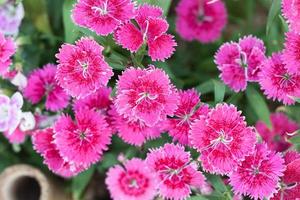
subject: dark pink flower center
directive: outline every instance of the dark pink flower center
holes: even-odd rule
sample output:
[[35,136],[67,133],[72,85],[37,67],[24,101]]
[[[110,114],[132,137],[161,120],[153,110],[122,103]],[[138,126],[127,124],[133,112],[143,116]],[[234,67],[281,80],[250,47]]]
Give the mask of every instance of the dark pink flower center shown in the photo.
[[190,184],[192,177],[188,170],[187,169],[188,163],[186,163],[173,157],[169,158],[166,158],[158,160],[155,164],[155,169],[159,172],[159,176],[162,182],[169,187],[173,189],[180,188],[182,188],[186,186],[186,184]]
[[130,170],[126,171],[128,172],[123,172],[120,177],[119,179],[119,183],[121,187],[125,194],[132,196],[139,196],[145,193],[146,190],[149,185],[149,179],[139,172],[135,170],[134,171]]

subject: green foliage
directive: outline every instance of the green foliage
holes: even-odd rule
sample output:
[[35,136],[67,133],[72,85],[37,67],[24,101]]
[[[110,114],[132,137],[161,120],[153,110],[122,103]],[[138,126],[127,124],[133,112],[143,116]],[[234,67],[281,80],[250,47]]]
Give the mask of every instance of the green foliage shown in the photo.
[[95,170],[95,166],[92,166],[87,170],[83,172],[74,178],[72,180],[72,195],[74,199],[75,200],[80,200],[89,182],[90,181]]

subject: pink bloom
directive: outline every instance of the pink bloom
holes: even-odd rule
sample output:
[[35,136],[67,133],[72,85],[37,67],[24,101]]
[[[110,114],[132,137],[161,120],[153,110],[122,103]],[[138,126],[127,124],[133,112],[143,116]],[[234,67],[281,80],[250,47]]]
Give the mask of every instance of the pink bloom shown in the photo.
[[128,143],[132,145],[140,146],[148,140],[156,138],[160,136],[162,131],[160,127],[159,129],[159,124],[152,127],[150,127],[146,125],[142,122],[136,121],[130,121],[117,113],[114,107],[109,111],[111,123],[114,128],[118,133],[118,136],[123,139],[126,143]]
[[102,55],[103,46],[102,48],[97,42],[92,39],[88,38],[82,38],[75,43],[77,45],[65,44],[60,48],[59,52],[56,56],[59,63],[56,74],[56,78],[60,86],[62,86],[71,96],[79,98],[83,98],[93,93],[98,89],[106,85],[113,74],[112,70],[105,61]]
[[10,135],[13,133],[18,126],[21,120],[22,113],[21,108],[23,104],[23,99],[22,95],[18,92],[17,92],[10,98],[4,95],[0,94],[0,132],[4,132],[7,131],[7,134]]
[[165,120],[168,115],[172,116],[177,107],[178,97],[177,93],[174,90],[174,88],[170,81],[168,76],[163,70],[155,68],[154,66],[150,66],[149,68],[145,69],[136,69],[132,67],[125,70],[119,78],[117,85],[117,94],[115,104],[118,113],[128,119],[132,121],[140,121],[144,123],[148,126],[153,126],[159,122]]
[[177,200],[182,200],[187,198],[191,193],[191,187],[201,188],[206,185],[205,178],[200,171],[197,171],[197,167],[195,163],[191,163],[190,153],[184,151],[184,147],[179,145],[170,144],[166,144],[162,147],[157,149],[152,149],[147,155],[146,161],[151,170],[156,173],[160,183],[158,186],[160,195],[164,198],[168,199]]
[[144,161],[138,158],[133,158],[133,159],[125,162],[124,166],[116,165],[113,167],[111,167],[107,173],[107,177],[105,181],[111,196],[112,200],[153,200],[156,195],[156,183],[155,174],[150,171]]
[[3,3],[3,1],[2,0],[0,7],[0,32],[6,35],[17,35],[19,31],[19,28],[21,24],[21,22],[24,16],[24,8],[22,2],[15,3],[17,2],[10,0]]
[[162,13],[160,9],[147,5],[141,5],[137,11],[137,15],[135,19],[137,23],[138,27],[130,22],[124,24],[119,27],[115,33],[115,39],[118,44],[132,52],[137,52],[145,42],[148,46],[148,53],[153,61],[159,60],[163,61],[168,58],[172,55],[175,49],[174,47],[177,45],[172,35],[166,33],[169,26],[166,20],[162,18]]
[[283,51],[282,58],[283,61],[286,65],[287,70],[291,73],[296,74],[298,74],[300,70],[300,57],[299,53],[300,49],[300,32],[299,34],[294,32],[288,32],[287,34],[286,32],[285,50]]
[[263,42],[255,37],[251,36],[245,36],[244,38],[240,39],[238,43],[236,42],[232,42],[223,44],[218,51],[215,56],[215,62],[218,66],[218,68],[221,72],[220,77],[226,85],[236,92],[243,91],[246,89],[248,81],[258,81],[258,74],[260,70],[260,66],[261,62],[265,59],[265,48]]
[[4,132],[4,136],[8,139],[11,144],[20,144],[24,142],[25,142],[26,137],[27,133],[23,131],[22,132],[18,126],[11,134],[8,134],[8,132]]
[[32,137],[32,141],[34,149],[40,154],[41,154],[44,159],[44,163],[48,166],[48,168],[56,174],[61,176],[67,178],[74,176],[75,176],[79,173],[85,169],[81,166],[78,166],[64,160],[60,155],[54,143],[54,139],[53,137],[54,133],[52,128],[47,128],[47,129],[35,131]]
[[300,20],[299,22],[300,16],[300,1],[298,0],[283,0],[282,3],[282,13],[285,18],[288,22],[292,31],[300,33]]
[[266,144],[257,144],[255,150],[253,154],[246,157],[245,160],[240,163],[237,169],[230,177],[230,183],[233,187],[235,194],[239,194],[248,195],[256,200],[265,198],[267,199],[277,192],[277,188],[279,184],[280,177],[283,176],[283,172],[285,169],[284,161],[279,153],[276,153],[269,150]]
[[35,104],[40,102],[44,97],[46,98],[45,107],[47,109],[51,111],[57,111],[64,108],[68,105],[69,99],[69,97],[65,92],[57,83],[55,79],[56,70],[56,66],[53,64],[47,64],[41,69],[37,69],[30,74],[28,79],[28,83],[27,86],[24,91],[24,95],[30,102]]
[[197,1],[193,0],[181,0],[178,5],[176,9],[177,16],[176,25],[176,29],[180,36],[185,39],[189,41],[196,39],[197,40],[204,43],[212,42],[218,39],[221,35],[221,33],[225,26],[227,22],[227,11],[225,6],[222,1],[217,1],[210,4],[210,0],[201,0]]
[[129,0],[78,0],[77,5],[76,3],[72,14],[74,22],[80,26],[89,28],[94,31],[99,35],[107,35],[113,32],[118,26],[134,17],[135,13],[134,12],[134,4]]
[[190,135],[191,143],[201,154],[200,159],[205,170],[211,173],[226,174],[230,174],[244,158],[252,152],[256,141],[256,136],[253,128],[247,126],[244,118],[234,105],[218,104],[215,108],[210,111],[207,116],[201,116],[192,126]]
[[101,113],[90,110],[86,110],[75,111],[75,122],[73,122],[70,116],[61,116],[57,121],[54,126],[55,137],[54,143],[55,143],[60,154],[66,161],[73,163],[77,165],[81,165],[87,168],[92,164],[100,160],[104,150],[107,150],[109,145],[111,141],[111,131],[108,127],[108,125]]
[[284,173],[281,184],[279,185],[281,186],[279,192],[270,200],[283,200],[281,199],[288,200],[298,200],[300,197],[300,170],[299,172],[300,166],[300,155],[299,153],[294,151],[289,151],[291,152],[287,152],[284,158],[285,158],[285,163],[287,166],[287,168]]
[[11,57],[16,51],[16,46],[12,38],[4,37],[4,36],[0,31],[0,75],[3,75],[7,73],[8,72],[8,68],[11,63]]
[[110,96],[112,89],[107,87],[101,87],[94,93],[84,98],[76,100],[73,106],[74,110],[87,109],[99,111],[101,111],[101,113],[105,114],[112,103],[112,100]]
[[178,92],[179,96],[179,102],[178,107],[174,114],[174,118],[168,118],[166,121],[166,128],[171,136],[172,136],[174,140],[184,145],[186,145],[190,144],[189,140],[188,139],[189,132],[191,128],[191,124],[202,115],[206,115],[209,111],[209,106],[200,102],[199,95],[196,90],[192,89],[184,91],[180,91]]
[[281,53],[276,53],[262,63],[261,68],[260,78],[259,82],[263,91],[267,98],[275,100],[276,99],[281,102],[288,105],[296,103],[293,97],[300,97],[300,75],[292,74],[287,71],[286,66],[283,62],[284,62],[284,57]]
[[282,152],[288,149],[291,145],[291,143],[287,142],[288,134],[291,133],[295,132],[299,127],[297,123],[293,121],[289,120],[289,118],[283,113],[272,113],[270,117],[272,123],[272,127],[270,130],[268,127],[264,122],[260,121],[259,120],[256,124],[256,128],[258,132],[261,136],[263,140],[267,143],[270,149],[274,151]]

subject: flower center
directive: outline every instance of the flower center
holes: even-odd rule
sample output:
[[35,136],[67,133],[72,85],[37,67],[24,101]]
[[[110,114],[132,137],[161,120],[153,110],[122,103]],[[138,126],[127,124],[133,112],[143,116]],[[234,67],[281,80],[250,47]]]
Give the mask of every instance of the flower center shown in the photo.
[[274,76],[280,78],[279,85],[280,83],[280,87],[287,87],[291,84],[293,86],[297,83],[293,80],[291,75],[287,73],[286,73],[282,75],[276,75]]
[[89,65],[88,61],[81,62],[83,61],[78,60],[79,65],[81,66],[83,70],[82,73],[83,77],[86,78],[87,78],[88,74],[88,71]]
[[101,15],[107,15],[108,13],[107,4],[108,6],[108,0],[106,0],[103,4],[103,6],[101,7],[97,6],[93,6],[91,9],[95,12],[101,13],[99,14]]
[[253,171],[252,171],[254,175],[258,175],[260,172],[258,167],[253,167]]
[[80,140],[82,140],[86,139],[86,135],[87,136],[85,132],[80,132],[79,136]]
[[139,196],[143,194],[144,194],[145,190],[149,185],[149,181],[147,177],[137,171],[133,171],[129,170],[129,171],[122,173],[120,179],[119,177],[119,182],[122,189],[127,195],[134,196]]
[[205,22],[212,22],[213,20],[214,19],[210,16],[206,16],[204,6],[205,2],[204,1],[200,1],[200,3],[198,4],[200,4],[197,17],[198,21],[202,23]]
[[139,94],[140,97],[136,100],[136,104],[138,104],[142,102],[144,100],[148,100],[146,99],[150,100],[154,100],[159,96],[157,95],[153,95],[147,92],[143,92]]

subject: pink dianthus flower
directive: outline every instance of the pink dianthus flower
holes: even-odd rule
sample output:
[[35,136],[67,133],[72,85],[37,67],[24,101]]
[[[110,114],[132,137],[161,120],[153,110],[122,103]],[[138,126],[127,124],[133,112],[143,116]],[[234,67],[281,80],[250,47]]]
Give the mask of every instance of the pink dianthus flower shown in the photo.
[[87,38],[83,37],[78,42],[77,40],[76,45],[66,44],[62,45],[57,56],[59,64],[56,73],[56,78],[60,86],[65,89],[67,93],[74,97],[83,98],[93,93],[98,89],[106,85],[113,74],[112,69],[105,61],[102,53],[103,47],[91,38]]
[[280,176],[281,178],[285,169],[284,161],[279,153],[276,153],[269,150],[266,144],[257,144],[254,153],[246,157],[245,160],[240,163],[236,171],[234,171],[230,177],[230,183],[233,187],[234,193],[239,194],[248,195],[256,200],[259,199],[269,198],[273,196],[277,192],[277,188],[279,185]]
[[82,166],[76,165],[64,160],[59,153],[54,142],[54,138],[53,137],[54,133],[52,128],[48,128],[43,130],[38,130],[33,133],[32,140],[33,146],[36,151],[40,154],[41,154],[44,159],[44,164],[46,164],[50,170],[54,172],[56,174],[66,178],[71,178],[69,177],[75,176],[85,169]]
[[156,195],[156,189],[157,185],[155,174],[149,170],[145,162],[138,158],[134,158],[125,162],[124,166],[118,165],[111,167],[107,173],[107,177],[105,181],[111,196],[113,200],[153,200]]
[[190,137],[192,145],[201,153],[200,159],[205,170],[211,173],[224,174],[229,174],[237,167],[238,163],[253,151],[256,141],[256,137],[253,127],[247,127],[247,125],[244,118],[234,105],[218,104],[215,108],[210,111],[207,116],[202,116],[192,125],[191,130]]
[[135,14],[134,3],[130,0],[78,0],[72,12],[73,19],[75,23],[81,26],[86,27],[94,31],[99,35],[107,35],[111,33],[120,25],[128,21],[133,18]]
[[91,164],[95,163],[101,159],[103,151],[107,150],[109,145],[111,141],[111,131],[102,114],[96,111],[83,109],[75,112],[75,121],[74,123],[70,116],[64,115],[60,117],[57,121],[54,126],[55,138],[54,142],[59,152],[63,159],[69,162],[88,168]]
[[166,20],[162,18],[162,10],[159,8],[145,4],[140,6],[137,10],[137,15],[135,19],[137,23],[138,27],[131,22],[126,23],[120,26],[115,33],[115,39],[118,44],[132,52],[136,52],[146,43],[148,46],[148,53],[152,60],[154,61],[158,60],[163,61],[168,58],[172,55],[175,49],[174,47],[177,45],[174,39],[173,40],[174,36],[166,33],[169,26]]
[[286,69],[286,65],[284,63],[284,56],[279,53],[275,53],[269,58],[262,62],[261,67],[261,71],[259,75],[260,78],[259,83],[267,98],[275,100],[276,99],[284,104],[288,105],[296,103],[293,97],[300,97],[300,75],[296,74],[292,74]]
[[256,124],[256,128],[258,132],[261,136],[263,140],[267,143],[269,148],[274,151],[281,152],[282,152],[288,149],[291,145],[286,139],[289,138],[289,133],[292,133],[298,130],[299,126],[297,123],[291,120],[283,113],[274,113],[270,115],[270,119],[272,124],[272,128],[270,129],[264,122],[260,121],[259,120]]
[[282,13],[285,18],[288,22],[291,30],[295,32],[300,33],[300,0],[282,0]]
[[42,69],[38,69],[34,71],[30,74],[28,79],[28,83],[25,89],[24,90],[24,97],[28,99],[31,102],[35,104],[40,102],[44,96],[45,98],[46,96],[45,108],[51,111],[57,111],[64,108],[68,105],[69,99],[69,97],[65,92],[57,83],[55,79],[56,70],[56,66],[53,64],[46,64]]
[[177,16],[176,25],[176,29],[180,36],[184,39],[190,41],[195,39],[201,42],[205,43],[212,42],[216,40],[220,37],[221,33],[227,22],[227,13],[226,8],[224,4],[221,0],[211,3],[210,4],[210,0],[181,0],[178,5],[176,9]]
[[192,89],[184,91],[180,91],[178,92],[179,96],[179,100],[178,107],[174,114],[174,118],[168,118],[165,123],[165,127],[168,131],[169,134],[173,137],[174,141],[177,141],[183,145],[189,145],[190,143],[188,138],[190,129],[191,129],[191,124],[202,115],[206,115],[209,111],[209,106],[200,102],[199,94],[198,94],[196,90]]
[[166,119],[167,115],[172,116],[177,107],[178,99],[178,95],[175,91],[174,87],[171,83],[169,78],[163,70],[155,68],[154,66],[150,66],[149,68],[145,69],[136,69],[132,67],[125,70],[119,78],[117,85],[117,94],[115,102],[115,106],[118,113],[124,117],[131,121],[139,121],[143,122],[146,126],[153,126],[159,122]]
[[282,55],[282,59],[283,61],[286,65],[287,70],[291,73],[295,74],[299,74],[300,72],[300,53],[299,55],[300,49],[300,33],[291,32],[287,32],[286,35],[285,48]]
[[221,72],[220,77],[226,85],[236,92],[243,91],[246,89],[248,81],[258,81],[258,74],[260,70],[260,66],[261,62],[265,59],[265,47],[263,41],[252,36],[245,36],[244,38],[240,39],[238,43],[236,42],[232,42],[223,44],[217,52],[215,56],[215,62]]
[[10,66],[12,61],[11,62],[11,57],[16,51],[16,46],[12,38],[6,37],[0,32],[0,75],[2,76],[9,72],[9,71],[8,67]]
[[189,153],[184,151],[184,147],[180,145],[169,144],[165,144],[164,146],[157,149],[152,149],[147,155],[146,162],[149,167],[152,171],[156,173],[159,181],[158,189],[161,196],[166,199],[177,200],[183,200],[187,198],[191,193],[191,187],[195,187],[199,189],[206,185],[205,178],[201,172],[197,170],[197,165],[191,162],[191,158]]

